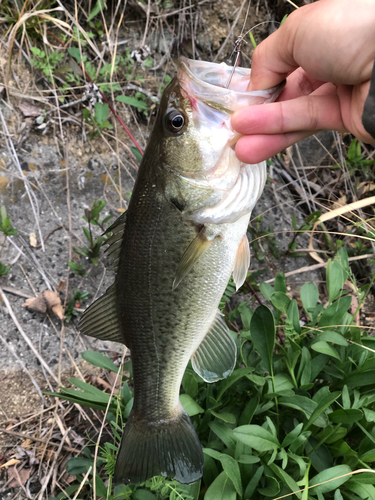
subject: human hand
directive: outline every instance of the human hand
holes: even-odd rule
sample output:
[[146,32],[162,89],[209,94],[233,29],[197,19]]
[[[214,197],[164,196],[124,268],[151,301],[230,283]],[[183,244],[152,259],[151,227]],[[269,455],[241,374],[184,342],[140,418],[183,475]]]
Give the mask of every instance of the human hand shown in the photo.
[[375,144],[375,140],[365,129],[362,123],[363,107],[370,89],[370,79],[375,57],[375,1],[370,0],[320,0],[315,3],[307,5],[293,12],[278,30],[261,43],[254,52],[249,90],[261,90],[277,85],[289,74],[286,85],[277,102],[244,108],[236,112],[232,118],[232,127],[244,136],[239,139],[235,147],[237,158],[247,163],[257,163],[264,160],[317,131],[325,129],[350,132],[365,143]]

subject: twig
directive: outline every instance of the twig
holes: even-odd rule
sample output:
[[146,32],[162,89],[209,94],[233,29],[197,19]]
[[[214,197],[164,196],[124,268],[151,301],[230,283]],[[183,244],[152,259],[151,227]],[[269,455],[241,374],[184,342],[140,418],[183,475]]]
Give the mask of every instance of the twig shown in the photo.
[[32,351],[39,361],[44,367],[54,380],[58,384],[58,380],[48,365],[41,356],[36,349],[33,344],[25,333],[20,325],[6,296],[1,287],[0,288],[0,294],[7,309],[10,315],[18,330],[21,334],[23,338],[29,346]]
[[64,434],[58,449],[55,454],[54,460],[50,469],[47,476],[44,478],[42,487],[39,493],[39,499],[42,500],[44,491],[45,491],[48,485],[49,480],[55,467],[57,463],[57,460],[60,454],[64,444],[64,442],[67,437],[69,432],[70,432],[71,428],[68,428]]
[[[324,263],[321,263],[309,266],[305,266],[293,271],[286,273],[285,272],[285,277],[288,277],[293,275],[302,273],[326,267],[327,266],[327,262],[322,262]],[[355,261],[369,258],[374,257],[374,254],[370,253],[372,254],[367,254],[358,256],[350,257],[349,256],[348,261]],[[272,279],[265,281],[265,283],[272,283],[276,280],[273,277]]]
[[[92,466],[91,465],[89,469],[83,478],[77,491],[72,500],[76,500],[80,492],[87,480],[87,479],[91,472],[92,468]],[[94,480],[95,482],[95,479]]]
[[246,279],[245,281],[246,283],[249,287],[252,293],[260,305],[263,305],[261,300],[260,299],[252,286],[248,280]]
[[234,21],[228,34],[226,39],[221,46],[213,60],[215,63],[219,57],[224,49],[230,38],[233,34],[235,28],[238,22],[243,9],[248,0],[244,0],[241,5],[239,9],[238,13]]
[[[58,226],[51,230],[45,237],[43,243],[45,243],[50,236],[56,231],[60,229],[66,229],[66,228],[65,224]],[[34,248],[39,248],[43,245],[40,243]]]
[[[14,437],[18,437],[24,439],[29,439],[32,441],[39,442],[43,444],[47,444],[56,447],[60,447],[62,442],[58,443],[54,443],[46,439],[33,437],[22,433],[0,428],[0,433],[8,434],[9,435]],[[80,450],[73,448],[69,446],[63,446],[62,450],[63,449],[66,451],[74,453],[80,452]]]

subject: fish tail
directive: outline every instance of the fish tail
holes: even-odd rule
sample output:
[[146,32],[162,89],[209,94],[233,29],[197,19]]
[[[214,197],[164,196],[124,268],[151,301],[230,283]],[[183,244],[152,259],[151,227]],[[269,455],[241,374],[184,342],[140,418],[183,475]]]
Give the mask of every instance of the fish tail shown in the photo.
[[178,416],[150,423],[136,417],[132,411],[126,424],[117,459],[114,477],[115,484],[137,484],[143,482],[152,477],[159,475],[165,476],[185,484],[189,484],[199,480],[203,473],[203,452],[198,437],[189,417],[185,412],[181,412]]

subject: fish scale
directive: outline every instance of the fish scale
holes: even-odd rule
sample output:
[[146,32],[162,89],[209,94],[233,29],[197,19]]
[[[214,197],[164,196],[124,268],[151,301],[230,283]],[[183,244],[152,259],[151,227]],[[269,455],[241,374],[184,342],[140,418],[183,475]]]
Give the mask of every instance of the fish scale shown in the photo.
[[[266,164],[245,165],[236,158],[233,148],[237,138],[230,124],[231,115],[242,106],[274,100],[281,88],[246,93],[248,70],[181,58],[177,75],[164,92],[153,130],[140,166],[128,210],[107,230],[113,232],[108,250],[116,265],[115,282],[106,293],[87,309],[80,321],[80,331],[98,338],[123,342],[131,351],[134,385],[134,403],[125,427],[117,459],[114,478],[115,483],[140,483],[155,475],[167,476],[183,483],[191,483],[201,479],[203,471],[203,453],[197,434],[179,399],[179,392],[184,371],[191,358],[193,369],[207,382],[214,382],[228,376],[236,364],[236,343],[217,308],[232,272],[237,288],[244,282],[249,265],[250,253],[246,233],[251,211],[263,189],[266,178]],[[230,73],[232,77],[230,89],[223,88]]]

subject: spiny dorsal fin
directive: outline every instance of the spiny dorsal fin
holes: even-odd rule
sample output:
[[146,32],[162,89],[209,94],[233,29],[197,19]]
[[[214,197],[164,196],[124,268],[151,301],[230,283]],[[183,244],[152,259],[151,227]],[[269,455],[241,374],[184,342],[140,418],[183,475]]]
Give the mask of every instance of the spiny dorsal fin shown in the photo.
[[112,236],[104,243],[109,245],[105,251],[106,254],[111,257],[112,269],[117,272],[118,263],[120,255],[122,242],[124,234],[125,226],[126,222],[127,212],[124,212],[105,232],[104,234],[112,233]]
[[103,340],[124,343],[119,327],[118,316],[116,305],[116,290],[115,285],[111,285],[103,295],[89,306],[80,319],[79,326],[81,333]]
[[237,252],[233,270],[233,280],[236,285],[236,291],[240,288],[244,282],[246,278],[250,263],[250,252],[248,240],[246,234],[245,234],[242,239]]
[[199,233],[189,245],[183,255],[177,269],[175,279],[172,286],[172,290],[175,290],[182,280],[188,273],[199,259],[203,253],[209,249],[212,243],[213,239],[208,239],[204,233],[206,229],[203,227]]
[[237,348],[234,340],[230,332],[221,315],[219,310],[209,330],[198,348],[191,359],[193,368],[199,376],[209,383],[214,382],[227,377],[231,374],[235,366],[237,357]]

